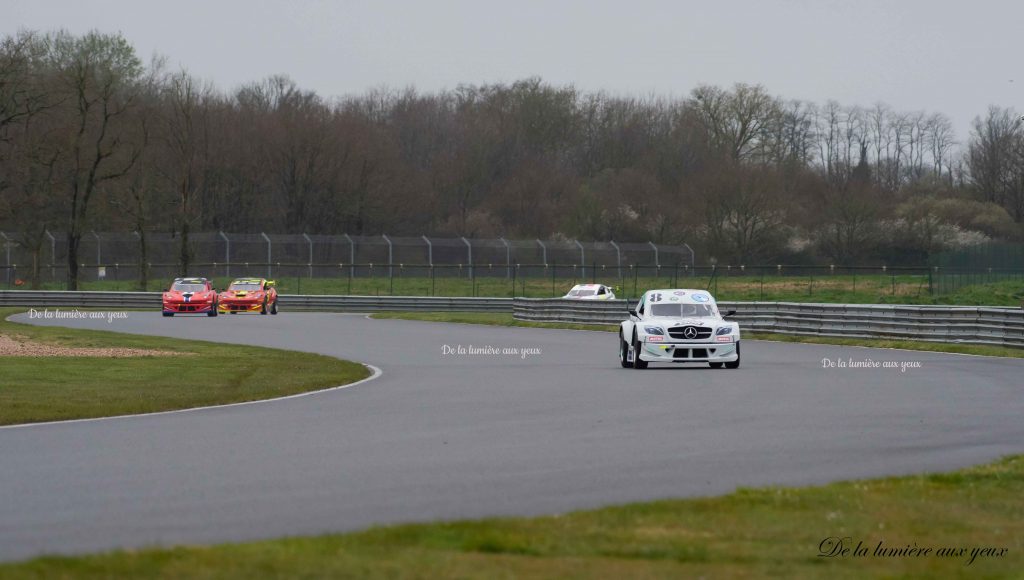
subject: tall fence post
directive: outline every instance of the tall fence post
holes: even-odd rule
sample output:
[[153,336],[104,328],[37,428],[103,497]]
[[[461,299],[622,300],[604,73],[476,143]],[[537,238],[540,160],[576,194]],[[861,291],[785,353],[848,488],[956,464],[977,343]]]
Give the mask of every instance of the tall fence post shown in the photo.
[[648,243],[654,251],[654,258],[656,269],[660,269],[659,255],[657,246],[652,242],[649,241]]
[[98,282],[101,278],[100,273],[104,273],[104,279],[105,277],[105,269],[101,266],[102,262],[102,256],[101,239],[99,235],[94,230],[91,232],[96,241],[97,249],[96,248],[97,253],[96,257],[97,277]]
[[540,239],[536,239],[537,243],[541,246],[542,252],[542,261],[546,269],[548,265],[547,257],[546,246]]
[[583,245],[577,240],[574,240],[575,244],[580,248],[581,256],[580,264],[581,270],[581,278],[585,279],[586,275],[585,274],[585,253]]
[[44,229],[46,236],[49,237],[51,244],[51,281],[56,281],[55,267],[56,261],[56,238],[47,230],[49,229]]
[[388,270],[389,280],[393,278],[393,246],[390,238],[386,235],[382,233],[382,237],[388,245],[388,258],[389,268]]
[[[474,279],[473,266],[472,251],[472,247],[469,241],[463,236],[461,239],[467,247],[468,255],[468,259],[469,275],[472,281]],[[475,284],[474,286],[474,293],[475,291]]]
[[621,263],[621,251],[619,245],[613,241],[610,241],[610,244],[616,249],[617,255],[617,263],[618,277],[621,281],[622,276]]
[[510,245],[503,237],[499,237],[499,240],[502,241],[506,249],[506,280],[510,277],[511,273],[510,252]]
[[427,236],[423,235],[422,238],[426,243],[428,248],[428,265],[433,269],[432,248],[432,244]]
[[230,264],[231,260],[230,243],[231,243],[229,237],[222,231],[218,231],[219,235],[225,242],[225,275],[230,278]]
[[308,270],[309,278],[312,279],[313,277],[313,243],[310,237],[304,232],[302,235],[308,244]]
[[347,234],[343,234],[350,246],[350,288],[351,286],[351,280],[354,276],[355,254],[355,246],[354,242],[350,236],[346,233]]
[[11,281],[11,262],[10,241],[8,237],[4,232],[0,232],[0,236],[2,236],[4,240],[4,244],[6,256],[5,268],[6,272],[6,281],[9,288]]
[[272,258],[272,243],[269,237],[265,233],[261,232],[261,235],[267,244],[267,277],[272,279],[272,264],[271,266]]
[[687,248],[689,250],[691,259],[690,262],[690,267],[691,271],[695,271],[695,255],[693,250],[688,244],[684,243],[683,246]]

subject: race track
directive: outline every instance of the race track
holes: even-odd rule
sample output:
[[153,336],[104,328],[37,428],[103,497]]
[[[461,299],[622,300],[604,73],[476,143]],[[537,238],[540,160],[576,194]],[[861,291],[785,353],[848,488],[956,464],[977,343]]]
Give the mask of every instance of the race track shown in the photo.
[[[614,334],[370,319],[358,315],[282,313],[278,316],[234,316],[164,319],[157,313],[133,313],[125,320],[64,322],[69,326],[269,346],[321,353],[372,364],[384,370],[379,378],[350,388],[266,403],[150,416],[0,429],[0,560],[22,559],[43,553],[73,553],[158,544],[222,542],[360,529],[374,524],[501,515],[546,514],[632,501],[725,493],[741,485],[798,484],[956,468],[1024,451],[1024,361],[915,352],[746,341],[741,369],[674,368],[637,371],[618,368]],[[822,359],[921,362],[920,369],[822,369]],[[444,344],[541,349],[535,355],[443,355]]]

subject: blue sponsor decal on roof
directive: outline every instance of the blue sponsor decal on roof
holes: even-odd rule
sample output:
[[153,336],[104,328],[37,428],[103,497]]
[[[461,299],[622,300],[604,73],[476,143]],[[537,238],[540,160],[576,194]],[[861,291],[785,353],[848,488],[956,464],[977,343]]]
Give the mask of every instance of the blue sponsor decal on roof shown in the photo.
[[695,302],[699,302],[703,303],[708,301],[709,299],[710,298],[706,295],[702,294],[694,294],[693,293],[692,298]]

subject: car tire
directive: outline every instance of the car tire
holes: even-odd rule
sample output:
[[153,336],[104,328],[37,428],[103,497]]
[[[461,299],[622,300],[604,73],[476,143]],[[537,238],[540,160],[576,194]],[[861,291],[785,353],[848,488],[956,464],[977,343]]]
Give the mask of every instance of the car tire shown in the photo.
[[723,363],[721,362],[710,362],[709,364],[710,368],[715,369],[719,369],[723,367]]
[[162,312],[162,315],[165,317],[173,317],[174,313],[172,312]]
[[624,339],[621,333],[618,335],[619,349],[619,353],[620,363],[623,368],[633,368],[633,362],[628,360],[628,353],[630,346]]
[[634,353],[633,368],[637,370],[642,370],[648,368],[648,362],[641,360],[640,355],[640,343],[637,336],[635,334],[634,337],[633,343]]
[[214,304],[211,309],[210,312],[207,313],[208,317],[214,317],[218,316],[217,306],[218,305]]
[[265,299],[262,305],[262,307],[260,313],[262,315],[267,315],[268,313],[266,299]]
[[724,363],[727,369],[735,369],[740,367],[740,345],[738,341],[736,344],[736,350],[737,358],[735,361],[729,362]]
[[271,315],[277,315],[278,313],[278,301],[276,297],[272,305],[270,312]]

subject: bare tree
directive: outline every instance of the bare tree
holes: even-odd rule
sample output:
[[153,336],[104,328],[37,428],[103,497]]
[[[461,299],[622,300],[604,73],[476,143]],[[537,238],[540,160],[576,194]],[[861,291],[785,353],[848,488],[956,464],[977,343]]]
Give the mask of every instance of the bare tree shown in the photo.
[[91,202],[100,187],[125,175],[138,157],[142,147],[130,141],[128,114],[133,106],[138,89],[136,82],[142,72],[142,66],[132,47],[123,36],[91,32],[79,37],[62,32],[47,37],[47,58],[63,96],[63,106],[54,110],[64,125],[64,131],[58,142],[62,144],[60,173],[69,202],[67,225],[67,288],[77,291],[79,282],[78,252],[82,235],[90,215]]
[[1019,224],[1024,218],[1024,121],[1014,110],[992,106],[984,119],[978,116],[975,120],[966,158],[971,182],[983,200],[1002,205]]

